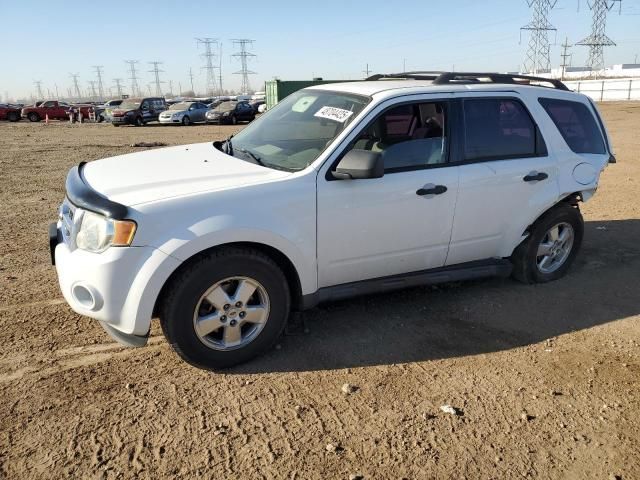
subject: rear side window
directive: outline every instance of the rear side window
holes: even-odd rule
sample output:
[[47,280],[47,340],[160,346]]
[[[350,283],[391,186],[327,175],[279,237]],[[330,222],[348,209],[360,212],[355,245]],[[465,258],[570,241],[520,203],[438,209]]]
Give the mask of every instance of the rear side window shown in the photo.
[[519,101],[511,99],[485,98],[481,99],[464,99],[465,145],[465,160],[513,158],[537,156],[536,142],[536,127],[526,109]]
[[570,101],[545,98],[540,98],[539,101],[551,118],[572,151],[576,153],[582,153],[605,154],[606,150],[602,134],[591,111],[583,103]]

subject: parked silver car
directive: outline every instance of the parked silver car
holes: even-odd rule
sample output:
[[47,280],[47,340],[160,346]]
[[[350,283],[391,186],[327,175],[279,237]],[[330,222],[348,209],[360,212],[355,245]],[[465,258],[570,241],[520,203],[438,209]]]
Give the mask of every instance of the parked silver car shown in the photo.
[[180,102],[172,105],[166,110],[159,115],[159,122],[163,124],[177,124],[188,125],[197,122],[203,122],[206,120],[205,115],[208,109],[206,104],[199,102]]

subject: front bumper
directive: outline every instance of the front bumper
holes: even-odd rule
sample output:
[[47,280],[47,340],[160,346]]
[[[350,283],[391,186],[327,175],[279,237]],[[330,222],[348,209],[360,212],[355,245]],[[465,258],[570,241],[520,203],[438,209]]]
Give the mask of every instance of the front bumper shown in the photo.
[[180,124],[182,120],[181,118],[174,119],[171,117],[164,117],[160,116],[158,120],[160,124]]
[[133,124],[134,122],[134,116],[113,117],[112,115],[111,120],[111,124],[126,125]]
[[230,122],[230,117],[217,116],[215,117],[205,117],[207,123],[214,123],[221,124],[225,123]]
[[142,346],[146,344],[155,302],[164,283],[169,276],[180,264],[177,260],[152,247],[112,247],[101,253],[93,253],[79,249],[71,250],[69,246],[61,240],[60,224],[52,224],[49,228],[49,243],[61,290],[66,301],[75,312],[98,320],[112,338],[128,346]]

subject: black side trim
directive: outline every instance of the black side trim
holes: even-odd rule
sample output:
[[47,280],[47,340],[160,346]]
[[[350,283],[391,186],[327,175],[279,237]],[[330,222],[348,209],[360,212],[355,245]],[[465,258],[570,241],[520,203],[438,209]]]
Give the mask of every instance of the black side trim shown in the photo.
[[128,334],[121,332],[105,322],[99,321],[104,330],[109,334],[109,336],[121,344],[126,346],[135,348],[142,347],[146,345],[148,341],[148,333],[144,336],[139,336],[131,334]]
[[82,162],[77,166],[72,168],[69,172],[66,181],[66,191],[68,199],[77,207],[97,213],[118,220],[126,219],[128,212],[127,207],[119,203],[110,200],[95,190],[87,184],[82,174],[83,168],[86,162]]
[[62,238],[61,233],[58,229],[56,223],[50,223],[48,227],[49,243],[51,262],[52,265],[55,265],[55,249],[58,244],[62,242]]
[[321,288],[316,293],[302,296],[302,309],[310,309],[321,303],[376,293],[385,292],[419,286],[474,279],[494,276],[507,277],[512,273],[512,263],[506,259],[487,259],[421,271],[366,280]]

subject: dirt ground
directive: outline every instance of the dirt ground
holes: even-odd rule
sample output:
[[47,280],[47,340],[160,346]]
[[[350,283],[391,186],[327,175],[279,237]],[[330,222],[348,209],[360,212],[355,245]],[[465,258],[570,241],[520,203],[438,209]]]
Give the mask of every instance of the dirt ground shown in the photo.
[[[568,276],[552,284],[527,286],[508,280],[494,279],[411,290],[336,303],[312,310],[306,316],[308,334],[287,336],[266,356],[222,374],[197,370],[180,361],[169,348],[155,322],[148,347],[128,350],[114,343],[95,321],[77,315],[63,302],[49,258],[46,229],[64,195],[66,170],[79,162],[135,151],[130,143],[158,141],[173,145],[224,138],[235,128],[214,126],[117,128],[106,125],[0,123],[0,477],[10,479],[43,478],[228,478],[241,479],[456,478],[555,478],[640,479],[640,104],[621,103],[602,105],[619,161],[605,170],[597,196],[582,207],[587,225],[583,248]],[[439,407],[449,404],[461,415],[446,414]],[[357,388],[348,395],[341,391],[345,382]]]

